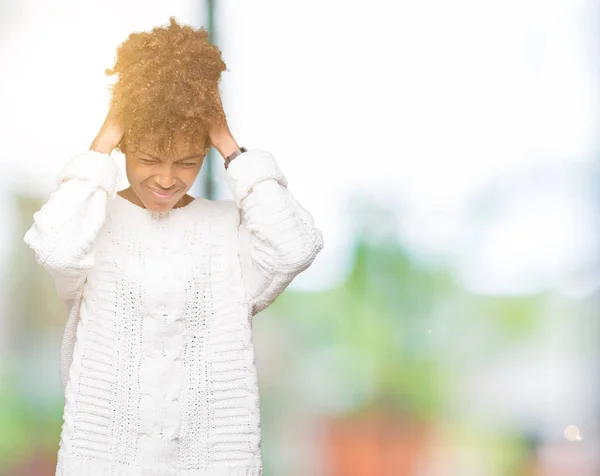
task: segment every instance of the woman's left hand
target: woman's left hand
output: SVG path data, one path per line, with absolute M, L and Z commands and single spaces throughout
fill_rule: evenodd
M 216 148 L 224 159 L 239 148 L 239 147 L 232 135 L 228 125 L 218 87 L 215 87 L 215 95 L 217 107 L 220 109 L 222 120 L 214 123 L 209 130 L 209 140 L 211 145 Z

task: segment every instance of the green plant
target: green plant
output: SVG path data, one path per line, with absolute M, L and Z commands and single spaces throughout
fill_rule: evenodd
M 328 394 L 341 399 L 340 410 L 344 412 L 362 412 L 385 407 L 389 411 L 424 419 L 435 414 L 444 395 L 445 380 L 442 362 L 438 358 L 431 330 L 436 317 L 436 301 L 444 294 L 452 292 L 452 283 L 444 272 L 418 265 L 394 242 L 374 243 L 366 236 L 360 235 L 356 242 L 354 266 L 348 278 L 341 286 L 326 292 L 300 296 L 290 292 L 284 294 L 274 307 L 276 313 L 286 315 L 298 347 L 298 356 L 310 356 L 300 361 L 297 366 L 317 364 L 334 390 Z
M 295 390 L 327 413 L 361 413 L 380 410 L 419 420 L 435 419 L 447 404 L 457 370 L 451 367 L 449 355 L 459 355 L 461 365 L 469 365 L 493 351 L 509 350 L 515 343 L 534 332 L 542 303 L 537 299 L 475 296 L 463 289 L 454 279 L 451 271 L 442 265 L 433 265 L 412 254 L 390 233 L 382 233 L 377 223 L 394 221 L 378 213 L 363 213 L 364 223 L 355 240 L 353 267 L 346 280 L 334 289 L 318 293 L 302 293 L 286 292 L 269 311 L 284 317 L 295 346 L 292 376 L 301 382 Z

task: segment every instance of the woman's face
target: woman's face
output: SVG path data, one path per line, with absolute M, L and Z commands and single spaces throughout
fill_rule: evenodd
M 198 175 L 204 160 L 204 144 L 186 143 L 177 137 L 165 155 L 154 151 L 153 143 L 143 139 L 137 148 L 128 146 L 126 150 L 126 174 L 131 187 L 140 201 L 146 208 L 155 212 L 166 212 L 175 206 L 188 192 Z

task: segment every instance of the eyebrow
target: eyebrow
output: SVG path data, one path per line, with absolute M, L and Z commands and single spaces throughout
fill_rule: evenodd
M 178 159 L 173 162 L 178 162 L 182 161 L 199 157 L 201 157 L 201 154 L 196 154 L 189 156 Z M 155 157 L 148 153 L 141 150 L 139 150 L 139 152 L 152 158 L 159 161 L 163 161 L 159 158 Z

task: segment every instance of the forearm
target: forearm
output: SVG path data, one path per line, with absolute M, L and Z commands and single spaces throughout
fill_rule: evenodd
M 111 153 L 118 144 L 120 138 L 117 137 L 97 136 L 93 141 L 90 146 L 89 150 L 94 151 L 100 152 L 105 154 L 110 155 Z
M 90 146 L 90 150 L 92 150 L 106 154 L 110 154 L 114 148 L 118 145 L 123 135 L 123 128 L 121 122 L 117 116 L 117 111 L 111 107 L 100 130 L 94 139 Z
M 226 158 L 239 148 L 237 143 L 230 132 L 227 131 L 220 134 L 215 139 L 211 141 L 214 148 L 217 149 L 220 154 L 224 159 Z
M 253 256 L 264 265 L 265 269 L 278 267 L 294 270 L 306 267 L 314 258 L 322 246 L 322 233 L 314 227 L 313 217 L 295 198 L 287 188 L 287 181 L 270 153 L 258 150 L 249 150 L 245 155 L 246 159 L 233 160 L 226 174 L 226 181 L 239 209 L 243 224 L 250 231 L 254 249 Z
M 104 223 L 107 199 L 114 196 L 120 180 L 119 168 L 109 156 L 98 152 L 88 151 L 72 158 L 58 175 L 59 186 L 51 195 L 49 199 L 33 216 L 34 222 L 24 237 L 25 243 L 33 249 L 37 262 L 49 270 L 55 279 L 60 296 L 65 299 L 72 294 L 85 277 L 86 270 L 90 267 L 93 261 L 93 245 L 97 234 Z
M 308 268 L 323 247 L 323 237 L 321 231 L 315 228 L 313 217 L 295 198 L 287 188 L 287 182 L 270 153 L 250 149 L 244 159 L 233 161 L 226 174 L 226 179 L 238 208 L 240 219 L 238 248 L 247 298 L 252 307 L 253 315 L 267 307 L 286 288 L 296 275 Z
M 93 246 L 96 236 L 104 221 L 105 213 L 106 193 L 88 180 L 70 179 L 62 184 L 51 196 L 49 200 L 34 215 L 34 222 L 24 237 L 24 241 L 34 252 L 36 261 L 52 275 L 59 295 L 62 299 L 69 299 L 84 281 L 87 271 L 93 262 Z

